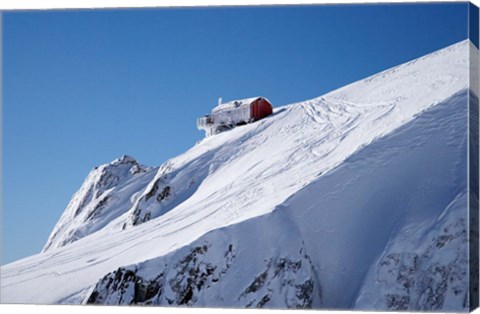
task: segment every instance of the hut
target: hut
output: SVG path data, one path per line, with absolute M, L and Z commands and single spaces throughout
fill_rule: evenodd
M 201 130 L 205 130 L 207 136 L 213 135 L 240 125 L 251 123 L 266 117 L 273 113 L 273 108 L 270 102 L 265 97 L 254 97 L 245 99 L 231 101 L 223 104 L 220 97 L 217 107 L 213 108 L 211 114 L 205 116 L 197 119 L 197 127 Z

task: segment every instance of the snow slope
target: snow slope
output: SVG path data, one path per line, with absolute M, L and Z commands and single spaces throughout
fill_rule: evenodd
M 191 304 L 195 294 L 197 305 L 234 305 L 297 306 L 354 307 L 369 267 L 374 267 L 390 237 L 401 233 L 401 226 L 427 221 L 442 211 L 460 194 L 465 180 L 461 171 L 446 170 L 458 161 L 463 162 L 466 114 L 460 115 L 466 107 L 465 92 L 468 88 L 468 53 L 471 43 L 464 41 L 434 53 L 360 81 L 318 98 L 276 109 L 272 117 L 203 140 L 188 151 L 152 171 L 145 171 L 139 179 L 125 179 L 111 195 L 127 201 L 111 208 L 116 214 L 102 216 L 101 227 L 85 230 L 85 225 L 98 225 L 88 219 L 72 225 L 69 219 L 62 219 L 56 227 L 57 240 L 42 253 L 2 267 L 2 302 L 43 303 L 73 303 L 86 301 L 100 278 L 120 267 L 151 260 L 138 266 L 142 279 L 149 280 L 163 268 L 158 265 L 168 263 L 168 276 L 178 276 L 182 258 L 190 254 L 206 256 L 208 263 L 217 267 L 208 280 L 198 279 L 214 288 L 196 293 L 180 279 L 167 295 L 179 297 L 173 303 Z M 229 291 L 238 297 L 236 302 L 218 299 L 221 291 Z M 433 151 L 446 155 L 436 163 L 425 157 Z M 214 249 L 195 249 L 196 241 L 208 241 Z M 230 255 L 237 260 L 222 273 L 229 263 L 218 256 Z M 375 237 L 368 232 L 375 222 L 381 230 Z M 437 176 L 442 183 L 436 188 L 428 187 Z M 116 300 L 100 288 L 95 293 Z M 397 234 L 389 234 L 388 226 L 397 226 Z M 225 287 L 233 280 L 240 282 L 229 290 Z M 437 120 L 444 121 L 447 129 L 435 124 Z M 238 264 L 246 281 L 239 280 Z M 365 158 L 354 159 L 366 151 L 370 151 Z M 285 281 L 290 282 L 289 288 L 280 288 Z M 256 276 L 264 283 L 257 288 Z M 204 264 L 200 274 L 209 272 Z M 359 275 L 355 270 L 360 264 L 362 270 Z M 407 165 L 415 166 L 412 174 Z M 190 295 L 189 301 L 179 296 Z M 444 139 L 451 139 L 446 147 Z M 398 188 L 403 193 L 392 193 Z M 392 205 L 396 214 L 391 216 Z M 396 225 L 395 218 L 403 222 Z M 413 152 L 423 149 L 423 154 Z M 400 204 L 409 205 L 399 209 Z
M 276 208 L 272 213 L 231 226 L 212 231 L 191 244 L 169 255 L 117 270 L 100 281 L 89 301 L 93 303 L 126 304 L 133 302 L 143 304 L 186 304 L 199 306 L 238 307 L 253 306 L 282 307 L 314 307 L 337 308 L 435 310 L 463 310 L 469 282 L 465 270 L 467 264 L 466 225 L 466 93 L 461 93 L 421 115 L 392 134 L 359 151 L 330 173 L 317 179 Z M 445 286 L 445 292 L 432 287 L 435 296 L 430 303 L 423 301 L 430 293 L 425 284 L 430 278 Z M 403 290 L 408 281 L 413 285 L 411 294 Z M 401 267 L 409 263 L 413 264 L 409 274 Z M 138 293 L 142 286 L 152 293 L 143 295 Z M 401 297 L 413 299 L 401 305 Z M 432 160 L 432 152 L 442 157 Z M 444 276 L 436 277 L 441 270 Z M 405 273 L 406 279 L 397 275 Z M 397 257 L 402 264 L 395 264 Z M 415 281 L 415 276 L 423 279 Z
M 219 224 L 207 229 L 211 229 L 243 220 L 266 213 L 319 175 L 332 169 L 361 147 L 390 132 L 407 121 L 411 120 L 415 114 L 432 106 L 468 86 L 468 42 L 464 41 L 440 51 L 380 73 L 364 80 L 352 84 L 319 98 L 277 109 L 275 115 L 252 125 L 248 125 L 204 140 L 184 154 L 170 160 L 157 169 L 157 175 L 148 182 L 137 180 L 131 183 L 138 194 L 133 204 L 128 202 L 128 209 L 122 207 L 123 216 L 110 224 L 109 229 L 114 231 L 144 222 L 162 215 L 175 208 L 175 220 L 181 220 L 182 224 L 189 225 L 210 215 L 220 215 Z M 55 229 L 63 229 L 61 220 Z M 61 232 L 57 232 L 57 238 L 62 238 Z M 107 213 L 114 207 L 108 205 Z M 73 227 L 68 233 L 76 233 Z

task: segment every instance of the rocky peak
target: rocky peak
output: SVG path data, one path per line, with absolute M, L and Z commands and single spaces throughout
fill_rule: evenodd
M 50 236 L 43 250 L 45 251 L 53 247 L 59 247 L 75 241 L 95 231 L 109 223 L 111 220 L 130 208 L 130 192 L 123 197 L 111 197 L 118 188 L 123 186 L 132 179 L 148 173 L 152 168 L 139 164 L 134 158 L 127 155 L 124 155 L 110 162 L 93 168 L 79 190 L 75 194 Z

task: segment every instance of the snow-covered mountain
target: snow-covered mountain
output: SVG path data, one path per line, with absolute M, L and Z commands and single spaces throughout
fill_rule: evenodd
M 130 208 L 135 197 L 138 192 L 137 186 L 140 184 L 146 185 L 152 179 L 155 174 L 155 169 L 141 165 L 131 157 L 125 155 L 108 164 L 102 165 L 93 169 L 89 174 L 79 190 L 73 197 L 52 232 L 42 252 L 71 243 L 92 233 L 101 229 Z
M 454 45 L 349 85 L 318 98 L 277 108 L 271 117 L 202 140 L 188 151 L 156 168 L 143 166 L 127 155 L 93 170 L 67 207 L 41 253 L 4 266 L 1 270 L 2 303 L 64 303 L 151 304 L 238 307 L 271 307 L 457 310 L 468 310 L 467 215 L 467 104 L 469 94 L 469 56 L 479 52 L 468 40 Z

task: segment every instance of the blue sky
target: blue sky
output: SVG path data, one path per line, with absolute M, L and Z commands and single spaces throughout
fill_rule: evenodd
M 368 5 L 218 8 L 103 10 L 3 12 L 3 189 L 2 264 L 39 252 L 71 197 L 94 166 L 108 162 L 126 153 L 149 165 L 158 165 L 190 148 L 204 134 L 196 129 L 195 119 L 210 111 L 220 95 L 225 100 L 261 95 L 268 97 L 275 107 L 316 97 L 336 88 L 467 38 L 467 4 Z

